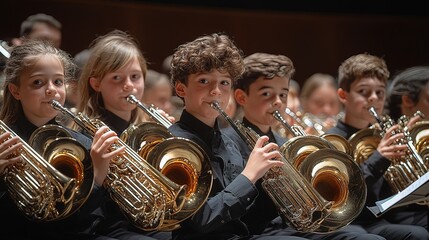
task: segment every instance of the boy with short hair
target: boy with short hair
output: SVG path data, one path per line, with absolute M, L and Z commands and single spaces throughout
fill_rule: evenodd
M 295 71 L 293 63 L 289 58 L 283 55 L 276 55 L 264 53 L 255 53 L 244 58 L 245 71 L 241 77 L 236 81 L 234 93 L 237 103 L 241 105 L 244 113 L 242 124 L 246 127 L 250 128 L 260 135 L 264 135 L 269 136 L 269 141 L 281 145 L 286 141 L 273 131 L 271 127 L 278 122 L 273 116 L 273 111 L 285 112 L 289 88 L 289 83 Z M 256 201 L 256 205 L 261 209 L 260 212 L 264 212 L 264 216 L 272 217 L 268 221 L 273 220 L 270 224 L 261 226 L 255 219 L 258 219 L 258 211 L 252 211 L 256 214 L 249 214 L 243 219 L 253 226 L 253 231 L 261 231 L 265 234 L 272 235 L 282 235 L 291 234 L 311 239 L 383 239 L 382 237 L 371 234 L 367 234 L 365 230 L 359 227 L 353 226 L 349 226 L 345 229 L 325 234 L 298 232 L 291 228 L 287 228 L 281 220 L 277 212 L 273 212 L 272 203 L 265 203 Z M 237 143 L 239 144 L 241 153 L 244 157 L 249 155 L 250 151 L 248 147 L 232 129 L 226 129 L 226 134 Z M 260 189 L 260 195 L 268 199 L 268 195 L 261 189 L 261 181 L 257 181 L 257 185 Z
M 255 184 L 271 167 L 284 165 L 281 161 L 275 160 L 281 156 L 277 150 L 278 146 L 274 143 L 265 144 L 269 138 L 260 136 L 246 163 L 241 155 L 235 143 L 221 133 L 217 119 L 219 112 L 210 105 L 215 101 L 219 102 L 220 107 L 224 109 L 229 101 L 233 82 L 243 73 L 243 62 L 240 51 L 226 35 L 220 34 L 211 34 L 182 45 L 175 51 L 171 63 L 171 76 L 177 95 L 184 100 L 185 107 L 178 122 L 172 125 L 169 129 L 173 135 L 186 138 L 198 143 L 209 155 L 214 178 L 213 185 L 208 199 L 194 215 L 181 223 L 181 228 L 173 232 L 174 239 L 217 239 L 303 239 L 298 237 L 284 236 L 275 237 L 256 234 L 251 234 L 249 227 L 242 219 L 253 207 L 253 205 L 259 194 Z M 265 224 L 263 216 L 260 216 L 261 224 Z
M 365 53 L 352 56 L 344 61 L 340 66 L 338 72 L 338 78 L 339 84 L 338 95 L 340 100 L 344 105 L 344 110 L 345 114 L 344 119 L 340 120 L 335 127 L 327 132 L 340 135 L 348 139 L 355 133 L 362 129 L 368 128 L 371 124 L 375 122 L 375 118 L 369 112 L 370 107 L 374 107 L 377 114 L 381 116 L 385 103 L 386 84 L 389 77 L 389 72 L 386 64 L 384 60 L 376 56 Z M 395 140 L 403 137 L 403 134 L 391 134 L 398 127 L 396 125 L 387 129 L 376 149 L 360 166 L 366 182 L 367 188 L 367 195 L 366 206 L 374 206 L 376 201 L 386 198 L 393 195 L 393 193 L 383 175 L 391 163 L 390 159 L 401 156 L 407 145 L 398 145 L 394 144 Z M 368 232 L 377 234 L 389 239 L 428 239 L 429 234 L 424 227 L 413 225 L 421 221 L 427 226 L 426 212 L 422 212 L 416 215 L 415 221 L 411 225 L 393 224 L 386 220 L 386 216 L 396 211 L 392 210 L 381 218 L 375 218 L 366 207 L 364 208 L 360 215 L 355 221 L 358 224 L 362 225 Z

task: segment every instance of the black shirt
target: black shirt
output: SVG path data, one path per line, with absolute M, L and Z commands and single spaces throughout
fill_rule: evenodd
M 258 194 L 256 187 L 244 176 L 240 174 L 244 168 L 245 163 L 235 143 L 220 131 L 217 121 L 214 128 L 206 125 L 184 110 L 179 121 L 172 125 L 169 129 L 174 136 L 183 137 L 192 140 L 201 146 L 206 152 L 209 155 L 214 177 L 213 185 L 208 199 L 198 211 L 190 218 L 181 223 L 181 228 L 172 233 L 178 239 L 231 239 L 250 235 L 248 227 L 241 219 L 252 206 Z
M 250 230 L 252 234 L 261 234 L 270 223 L 273 219 L 279 216 L 277 209 L 275 205 L 262 186 L 263 179 L 259 179 L 256 183 L 257 188 L 259 191 L 259 195 L 256 200 L 255 203 L 242 219 L 248 225 Z M 250 154 L 253 149 L 248 146 L 246 142 L 242 139 L 232 127 L 228 127 L 223 130 L 227 136 L 231 138 L 238 145 L 244 160 L 247 162 Z M 244 117 L 242 123 L 244 127 L 252 129 L 258 136 L 264 136 L 264 135 L 269 137 L 269 142 L 277 143 L 280 147 L 285 141 L 284 139 L 270 129 L 267 133 L 262 132 L 257 126 L 251 123 Z

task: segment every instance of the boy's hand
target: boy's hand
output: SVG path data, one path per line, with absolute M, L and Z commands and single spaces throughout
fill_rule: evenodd
M 278 149 L 278 145 L 274 143 L 269 143 L 265 145 L 268 140 L 268 136 L 261 136 L 257 141 L 254 148 L 251 153 L 248 160 L 244 170 L 243 170 L 242 174 L 248 178 L 253 184 L 259 179 L 264 176 L 267 171 L 272 167 L 277 166 L 282 166 L 284 163 L 281 161 L 275 159 L 281 159 L 281 155 Z
M 401 132 L 402 133 L 397 133 L 392 135 L 392 132 L 396 131 L 399 129 L 399 125 L 394 125 L 387 130 L 380 142 L 377 148 L 378 152 L 384 157 L 390 160 L 405 155 L 405 151 L 407 150 L 407 145 L 403 144 L 404 145 L 400 145 L 396 143 L 398 139 L 404 138 L 404 134 Z

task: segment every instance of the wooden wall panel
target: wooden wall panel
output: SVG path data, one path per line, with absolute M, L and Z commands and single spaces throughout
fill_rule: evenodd
M 174 51 L 179 44 L 192 40 L 201 35 L 216 32 L 224 32 L 230 35 L 246 55 L 256 52 L 264 52 L 287 55 L 294 61 L 296 69 L 295 79 L 301 82 L 315 72 L 323 72 L 335 75 L 339 64 L 349 56 L 363 52 L 385 57 L 391 73 L 417 64 L 429 64 L 429 16 L 359 14 L 290 12 L 286 11 L 252 10 L 181 6 L 144 3 L 136 1 L 113 1 L 51 0 L 35 1 L 3 0 L 1 7 L 0 24 L 0 39 L 6 39 L 18 35 L 21 22 L 29 15 L 40 12 L 50 14 L 63 23 L 63 35 L 62 48 L 73 55 L 87 47 L 93 38 L 116 28 L 127 31 L 137 38 L 153 69 L 160 71 L 163 59 Z

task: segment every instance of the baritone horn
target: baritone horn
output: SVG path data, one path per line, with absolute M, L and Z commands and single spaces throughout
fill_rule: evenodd
M 202 148 L 193 141 L 183 138 L 173 136 L 167 129 L 173 124 L 152 106 L 148 107 L 144 106 L 135 96 L 131 95 L 127 97 L 127 101 L 138 106 L 156 122 L 145 122 L 132 126 L 125 130 L 121 137 L 127 144 L 144 158 L 153 166 L 169 179 L 178 184 L 184 184 L 188 187 L 186 192 L 185 203 L 180 212 L 173 214 L 166 214 L 162 230 L 171 230 L 178 227 L 178 223 L 185 220 L 193 214 L 204 204 L 208 197 L 212 186 L 213 176 L 208 155 L 204 152 Z
M 51 139 L 42 138 L 37 141 L 46 148 L 43 149 L 43 156 L 11 130 L 3 121 L 0 121 L 0 131 L 3 133 L 8 132 L 13 136 L 18 137 L 23 146 L 19 151 L 13 154 L 21 156 L 23 162 L 15 164 L 7 168 L 5 175 L 5 180 L 9 193 L 19 209 L 29 218 L 34 220 L 51 221 L 63 219 L 69 216 L 81 207 L 88 197 L 91 191 L 93 184 L 93 177 L 92 164 L 87 151 L 80 143 L 68 136 L 59 138 Z
M 278 211 L 282 218 L 289 222 L 296 230 L 306 232 L 313 232 L 318 230 L 330 230 L 328 229 L 320 229 L 320 224 L 331 214 L 332 202 L 324 199 L 311 185 L 291 164 L 288 160 L 282 158 L 283 166 L 270 169 L 263 177 L 262 186 L 274 203 Z M 234 122 L 221 108 L 218 102 L 214 101 L 210 104 L 231 126 L 249 147 L 251 149 L 253 149 L 259 136 L 256 132 L 249 128 L 247 128 L 241 123 L 237 121 Z
M 110 148 L 111 152 L 123 146 L 125 147 L 124 153 L 113 158 L 110 162 L 108 174 L 104 183 L 107 188 L 109 188 L 111 198 L 115 201 L 126 216 L 135 226 L 144 230 L 156 230 L 162 227 L 163 222 L 166 215 L 179 212 L 185 203 L 186 185 L 179 185 L 173 182 L 162 174 L 119 138 Z M 93 136 L 97 130 L 106 125 L 101 121 L 97 119 L 90 119 L 81 113 L 74 114 L 69 110 L 53 99 L 50 103 L 53 108 L 58 110 L 65 115 L 71 118 L 80 127 Z
M 344 151 L 343 147 L 333 144 L 322 137 L 307 135 L 300 126 L 290 126 L 277 110 L 273 115 L 286 129 L 292 133 L 294 137 L 281 146 L 280 151 L 304 177 L 324 199 L 333 203 L 330 215 L 320 223 L 319 229 L 316 231 L 323 232 L 334 231 L 347 225 L 353 221 L 359 214 L 363 208 L 365 203 L 367 191 L 365 182 L 359 166 L 355 163 L 350 154 Z M 335 134 L 334 138 L 345 139 Z M 348 142 L 347 141 L 335 140 L 344 144 Z

